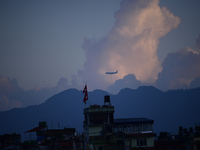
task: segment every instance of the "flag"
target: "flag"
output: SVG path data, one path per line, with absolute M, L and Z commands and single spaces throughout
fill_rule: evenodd
M 85 85 L 83 92 L 84 93 L 88 92 L 87 91 L 87 85 Z
M 87 86 L 86 84 L 83 91 L 83 95 L 85 93 L 83 101 L 85 104 L 88 99 Z

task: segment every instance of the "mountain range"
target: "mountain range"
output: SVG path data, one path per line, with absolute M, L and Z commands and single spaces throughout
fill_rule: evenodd
M 142 117 L 152 119 L 154 120 L 154 131 L 157 133 L 163 131 L 174 132 L 178 131 L 178 127 L 182 126 L 185 128 L 193 127 L 200 122 L 200 88 L 191 89 L 185 90 L 172 90 L 164 92 L 152 86 L 142 86 L 137 89 L 132 89 L 126 88 L 121 90 L 118 94 L 114 95 L 108 93 L 108 92 L 100 90 L 95 90 L 87 93 L 89 98 L 86 105 L 83 102 L 83 91 L 75 89 L 69 89 L 55 95 L 46 100 L 44 103 L 38 105 L 34 105 L 23 108 L 16 108 L 6 111 L 0 112 L 0 135 L 7 133 L 17 133 L 24 134 L 24 132 L 38 126 L 39 121 L 46 121 L 49 128 L 59 128 L 70 127 L 75 128 L 79 132 L 83 132 L 83 109 L 91 105 L 96 104 L 103 105 L 105 95 L 110 95 L 111 104 L 115 107 L 114 118 L 133 118 Z

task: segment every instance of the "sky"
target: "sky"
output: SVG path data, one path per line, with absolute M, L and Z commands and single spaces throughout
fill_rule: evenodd
M 200 86 L 200 0 L 181 0 L 168 1 L 160 0 L 88 0 L 80 1 L 76 0 L 42 1 L 37 0 L 33 1 L 28 0 L 10 1 L 4 0 L 0 2 L 0 17 L 1 21 L 0 28 L 0 110 L 4 111 L 16 107 L 24 107 L 33 104 L 38 104 L 44 102 L 49 96 L 70 88 L 83 89 L 86 83 L 88 86 L 88 90 L 101 89 L 116 94 L 123 88 L 129 87 L 135 89 L 139 86 L 146 85 L 151 85 L 161 90 L 165 91 L 173 89 L 180 89 L 195 88 Z M 104 75 L 108 71 L 115 71 L 118 70 L 118 73 L 114 75 Z

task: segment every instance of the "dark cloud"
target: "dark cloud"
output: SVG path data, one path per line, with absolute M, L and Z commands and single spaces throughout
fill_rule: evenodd
M 185 48 L 180 50 L 176 52 L 168 54 L 163 63 L 162 64 L 163 69 L 161 73 L 159 73 L 157 83 L 158 88 L 162 89 L 163 90 L 173 89 L 188 88 L 191 82 L 195 80 L 196 78 L 200 76 L 200 53 L 197 52 L 188 47 Z
M 133 74 L 128 74 L 130 75 L 126 75 L 123 79 L 116 80 L 114 84 L 110 85 L 107 90 L 108 90 L 108 92 L 116 94 L 117 93 L 122 89 L 124 88 L 128 88 L 135 89 L 142 85 L 142 83 L 136 79 L 135 75 Z

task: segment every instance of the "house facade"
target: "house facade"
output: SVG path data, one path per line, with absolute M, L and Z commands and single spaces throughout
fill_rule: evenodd
M 145 118 L 123 118 L 121 119 L 114 119 L 113 129 L 113 133 L 118 134 L 123 134 L 123 139 L 124 143 L 123 144 L 126 149 L 141 149 L 139 148 L 148 149 L 154 149 L 154 139 L 153 126 L 154 120 L 149 119 Z

